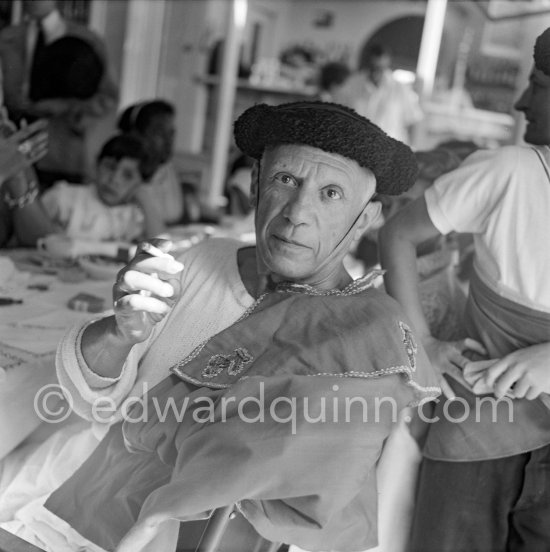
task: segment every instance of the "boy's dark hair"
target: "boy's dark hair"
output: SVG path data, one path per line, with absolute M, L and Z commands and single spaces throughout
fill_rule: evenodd
M 105 158 L 111 158 L 116 160 L 117 162 L 124 158 L 134 159 L 138 161 L 141 175 L 144 180 L 148 180 L 151 176 L 145 168 L 147 158 L 146 151 L 141 141 L 136 137 L 126 134 L 118 134 L 108 140 L 103 146 L 97 158 L 98 163 Z
M 173 116 L 175 113 L 175 107 L 170 103 L 160 99 L 137 103 L 130 106 L 123 111 L 118 120 L 117 126 L 120 131 L 124 133 L 135 132 L 144 133 L 155 117 L 162 115 L 168 115 Z

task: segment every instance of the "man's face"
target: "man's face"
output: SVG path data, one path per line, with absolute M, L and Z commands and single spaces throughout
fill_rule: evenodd
M 114 158 L 106 157 L 99 160 L 97 171 L 97 192 L 100 199 L 108 206 L 114 206 L 126 204 L 131 201 L 136 189 L 142 182 L 138 159 L 124 157 L 118 161 Z
M 343 270 L 342 260 L 346 251 L 339 251 L 335 256 L 331 254 L 362 212 L 374 192 L 376 183 L 374 175 L 353 161 L 336 154 L 331 154 L 310 146 L 298 145 L 281 145 L 266 149 L 261 162 L 259 181 L 259 190 L 253 190 L 253 197 L 259 192 L 259 200 L 256 215 L 257 248 L 260 256 L 269 272 L 277 278 L 311 284 L 328 283 L 328 287 L 336 287 Z M 350 238 L 350 242 L 364 231 L 370 221 L 369 215 L 364 212 Z
M 390 56 L 385 54 L 381 56 L 371 56 L 368 62 L 367 67 L 367 72 L 368 76 L 372 83 L 376 86 L 380 86 L 384 76 L 391 66 L 391 61 Z
M 529 78 L 529 84 L 515 104 L 515 108 L 524 113 L 527 123 L 524 138 L 526 142 L 536 145 L 541 145 L 550 144 L 550 77 L 546 75 L 540 70 L 533 68 Z

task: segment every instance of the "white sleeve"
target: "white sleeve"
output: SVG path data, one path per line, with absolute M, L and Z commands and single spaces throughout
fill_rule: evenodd
M 56 356 L 56 369 L 58 381 L 73 410 L 81 417 L 94 421 L 103 421 L 111 423 L 113 418 L 107 419 L 107 406 L 111 406 L 111 416 L 117 412 L 115 419 L 119 418 L 120 414 L 118 410 L 124 400 L 128 397 L 137 381 L 141 360 L 153 342 L 163 330 L 170 317 L 166 317 L 155 325 L 148 339 L 133 346 L 125 361 L 120 374 L 117 378 L 104 377 L 91 370 L 84 358 L 81 351 L 81 341 L 84 331 L 93 321 L 72 328 L 68 331 L 59 344 Z M 185 265 L 196 255 L 197 247 L 186 251 L 175 258 Z M 186 278 L 190 277 L 188 271 L 184 269 L 181 274 L 181 288 L 186 289 Z M 103 418 L 98 419 L 94 412 L 98 407 L 105 413 Z
M 94 413 L 94 408 L 102 408 L 112 405 L 114 413 L 129 394 L 137 379 L 139 363 L 142 357 L 147 350 L 155 332 L 144 342 L 133 346 L 122 368 L 120 376 L 116 378 L 103 377 L 91 370 L 88 366 L 81 352 L 81 341 L 84 331 L 93 322 L 87 322 L 83 325 L 71 328 L 63 338 L 58 347 L 56 357 L 56 369 L 58 381 L 71 407 L 79 416 L 92 421 L 100 421 Z M 104 422 L 112 422 L 107 417 L 106 413 Z
M 492 211 L 498 203 L 514 175 L 518 164 L 518 149 L 514 147 L 507 147 L 497 150 L 479 151 L 468 157 L 464 163 L 455 170 L 441 176 L 435 182 L 425 193 L 425 197 L 428 213 L 433 224 L 444 235 L 454 231 L 464 233 L 481 233 L 485 231 Z

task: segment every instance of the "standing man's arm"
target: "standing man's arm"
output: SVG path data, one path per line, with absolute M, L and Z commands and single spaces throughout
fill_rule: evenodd
M 418 292 L 419 280 L 416 265 L 416 248 L 420 243 L 441 235 L 429 217 L 424 196 L 407 206 L 390 219 L 379 233 L 379 248 L 382 267 L 386 270 L 384 278 L 387 292 L 399 302 L 415 327 L 418 336 L 424 346 L 432 364 L 443 373 L 450 373 L 457 379 L 462 380 L 461 372 L 456 368 L 463 369 L 469 360 L 462 353 L 469 349 L 484 354 L 484 348 L 477 342 L 469 338 L 455 342 L 443 342 L 432 337 L 425 317 L 423 313 Z M 455 395 L 442 377 L 440 384 L 445 394 L 450 397 Z
M 441 235 L 429 218 L 424 198 L 422 197 L 408 205 L 391 218 L 386 223 L 379 231 L 379 246 L 381 265 L 386 271 L 384 278 L 386 291 L 401 304 L 416 329 L 418 337 L 423 341 L 430 338 L 430 331 L 422 309 L 418 293 L 418 284 L 419 280 L 417 272 L 416 248 L 421 243 Z

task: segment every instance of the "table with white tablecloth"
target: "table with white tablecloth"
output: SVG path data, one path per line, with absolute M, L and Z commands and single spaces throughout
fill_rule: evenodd
M 80 293 L 87 293 L 102 299 L 105 309 L 111 308 L 111 295 L 112 281 L 85 279 L 76 283 L 63 282 L 55 275 L 14 269 L 5 261 L 0 267 L 0 298 L 23 302 L 0 306 L 0 459 L 12 450 L 33 432 L 43 421 L 40 416 L 49 418 L 41 409 L 50 410 L 53 420 L 63 398 L 55 387 L 48 387 L 56 384 L 55 365 L 55 352 L 59 341 L 70 326 L 103 314 L 73 310 L 68 307 L 69 300 Z M 5 260 L 5 256 L 18 260 L 25 252 L 3 251 L 0 260 Z M 12 270 L 11 276 L 6 274 L 8 269 Z

